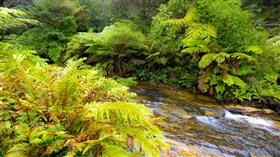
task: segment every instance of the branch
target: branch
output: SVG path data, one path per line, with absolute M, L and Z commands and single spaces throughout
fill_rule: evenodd
M 30 28 L 26 28 L 22 30 L 13 40 L 15 40 L 26 31 Z

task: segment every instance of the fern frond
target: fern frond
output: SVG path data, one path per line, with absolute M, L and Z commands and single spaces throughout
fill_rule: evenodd
M 11 9 L 0 7 L 0 30 L 6 30 L 10 28 L 19 27 L 27 27 L 29 25 L 39 25 L 39 22 L 35 20 L 20 18 L 25 15 L 25 13 L 19 10 Z
M 193 6 L 193 8 L 190 8 L 187 12 L 185 16 L 186 17 L 184 17 L 180 19 L 171 19 L 164 22 L 165 24 L 174 26 L 178 29 L 182 29 L 184 27 L 188 26 L 196 20 L 196 10 Z
M 207 53 L 210 51 L 208 47 L 208 46 L 211 42 L 212 37 L 213 38 L 216 38 L 217 34 L 215 29 L 213 26 L 204 24 L 198 24 L 194 23 L 190 25 L 186 31 L 185 36 L 186 36 L 182 41 L 182 42 L 184 49 L 180 52 L 185 53 L 189 53 L 191 54 L 198 53 L 202 52 Z
M 147 108 L 142 105 L 130 103 L 120 102 L 113 102 L 111 103 L 95 103 L 87 105 L 85 108 L 88 112 L 88 116 L 93 118 L 98 121 L 104 121 L 109 120 L 113 122 L 121 122 L 124 124 L 129 124 L 132 122 L 136 122 L 140 124 L 146 124 L 151 120 L 147 118 L 152 115 L 152 114 L 151 110 Z
M 203 55 L 199 63 L 198 62 L 199 67 L 203 69 L 210 65 L 215 59 L 216 54 L 214 53 L 210 53 Z
M 252 73 L 256 72 L 255 71 L 254 69 L 257 67 L 250 65 L 243 65 L 245 66 L 241 66 L 240 69 L 239 67 L 236 73 L 237 75 L 241 76 L 242 75 L 246 75 Z
M 217 34 L 217 33 L 214 27 L 210 25 L 206 24 L 202 24 L 194 23 L 186 30 L 186 35 L 185 33 L 186 38 L 195 39 L 199 39 L 203 41 L 204 41 L 205 44 L 208 44 L 211 37 L 212 38 L 216 38 Z
M 26 152 L 28 150 L 27 148 L 28 144 L 27 143 L 23 143 L 21 144 L 17 144 L 10 148 L 5 156 L 8 157 L 27 157 Z
M 251 56 L 244 53 L 241 53 L 238 52 L 234 53 L 229 57 L 234 58 L 241 60 L 241 59 L 245 59 L 249 61 L 255 61 L 254 57 Z
M 102 153 L 102 157 L 129 157 L 129 153 L 125 150 L 124 151 L 123 147 L 114 143 L 104 142 L 101 143 L 101 144 L 104 150 Z
M 247 83 L 243 83 L 245 82 L 238 77 L 231 75 L 228 74 L 226 78 L 223 79 L 223 82 L 227 84 L 229 86 L 236 85 L 242 88 L 245 88 L 246 84 Z
M 207 47 L 189 47 L 185 48 L 180 52 L 185 53 L 193 54 L 201 52 L 208 52 L 209 51 Z
M 222 63 L 231 56 L 230 55 L 230 54 L 223 52 L 219 52 L 221 53 L 216 54 L 214 58 L 214 59 L 218 64 Z
M 264 51 L 258 46 L 247 46 L 240 48 L 245 52 L 252 52 L 256 54 L 260 54 Z

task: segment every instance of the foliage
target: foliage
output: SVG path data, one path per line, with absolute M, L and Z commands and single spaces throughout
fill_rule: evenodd
M 241 10 L 239 2 L 235 1 L 224 1 L 216 0 L 214 1 L 197 1 L 194 6 L 189 8 L 185 16 L 179 19 L 170 19 L 163 22 L 164 26 L 175 30 L 179 36 L 184 29 L 185 31 L 185 37 L 181 37 L 182 44 L 181 55 L 191 55 L 193 59 L 188 61 L 196 61 L 191 63 L 197 68 L 201 69 L 199 79 L 197 79 L 197 86 L 200 91 L 204 93 L 208 92 L 208 93 L 216 98 L 221 100 L 225 98 L 230 99 L 248 100 L 257 99 L 263 96 L 268 96 L 267 88 L 277 92 L 277 85 L 273 87 L 263 81 L 256 82 L 263 85 L 257 90 L 253 91 L 248 87 L 252 87 L 252 80 L 259 65 L 257 62 L 257 55 L 262 55 L 263 50 L 261 47 L 265 38 L 264 33 L 256 30 L 251 23 L 249 14 L 245 11 Z M 270 92 L 270 96 L 278 97 L 277 94 Z M 225 19 L 226 26 L 222 23 Z M 237 17 L 242 15 L 242 19 Z M 254 33 L 249 35 L 250 31 Z M 258 44 L 261 46 L 254 46 Z
M 70 41 L 72 35 L 79 30 L 87 30 L 86 25 L 87 21 L 87 17 L 85 13 L 81 7 L 79 7 L 73 2 L 65 0 L 56 1 L 52 0 L 48 1 L 42 1 L 36 0 L 29 12 L 30 16 L 42 23 L 41 27 L 27 31 L 18 41 L 23 45 L 27 45 L 27 48 L 36 50 L 40 56 L 48 59 L 52 62 L 58 62 L 58 60 L 65 47 L 67 42 Z
M 109 75 L 116 74 L 122 76 L 130 72 L 133 66 L 137 65 L 137 60 L 141 65 L 141 60 L 137 59 L 137 55 L 146 49 L 145 43 L 145 37 L 141 32 L 134 30 L 132 26 L 130 26 L 125 23 L 117 23 L 107 27 L 99 34 L 85 33 L 80 33 L 74 36 L 71 41 L 67 45 L 67 51 L 64 57 L 65 61 L 71 57 L 75 57 L 77 58 L 86 56 L 88 58 L 86 62 L 94 65 L 98 64 L 107 70 Z
M 0 7 L 0 32 L 2 32 L 3 37 L 5 33 L 8 29 L 15 28 L 20 28 L 18 27 L 27 28 L 30 26 L 28 25 L 38 25 L 39 23 L 39 22 L 35 20 L 29 19 L 24 18 L 25 15 L 27 15 L 23 12 L 19 10 L 11 9 Z
M 0 52 L 1 57 L 0 64 L 0 112 L 1 116 L 0 123 L 0 156 L 15 156 L 112 156 L 112 154 L 122 156 L 159 156 L 158 150 L 166 148 L 167 145 L 162 141 L 163 137 L 159 129 L 153 125 L 152 111 L 144 106 L 139 104 L 134 103 L 132 99 L 135 94 L 127 92 L 127 88 L 117 83 L 111 79 L 104 79 L 97 71 L 85 69 L 81 69 L 83 60 L 72 61 L 70 59 L 64 67 L 57 67 L 46 64 L 45 61 L 38 57 L 33 55 L 34 51 L 24 50 L 19 50 L 12 48 L 12 45 L 0 43 Z
M 96 1 L 88 0 L 79 0 L 79 5 L 83 8 L 85 12 L 88 17 L 88 23 L 89 27 L 94 28 L 92 29 L 96 32 L 100 32 L 107 26 L 111 24 L 113 14 L 112 14 L 110 6 L 111 6 L 111 2 L 107 0 L 94 0 Z
M 217 31 L 218 36 L 217 37 L 217 43 L 221 46 L 225 48 L 230 48 L 235 49 L 239 47 L 253 45 L 261 45 L 265 44 L 266 39 L 266 35 L 262 32 L 257 30 L 252 24 L 251 16 L 248 12 L 241 9 L 239 0 L 226 1 L 222 0 L 201 0 L 197 1 L 196 5 L 201 23 L 207 23 L 212 25 Z
M 182 32 L 178 31 L 178 27 L 182 27 L 181 26 L 171 25 L 170 26 L 170 22 L 165 22 L 173 18 L 182 17 L 184 17 L 187 10 L 187 9 L 191 8 L 191 4 L 189 1 L 185 0 L 170 0 L 167 4 L 163 4 L 160 6 L 158 14 L 155 16 L 153 18 L 151 29 L 151 37 L 153 44 L 152 42 L 151 53 L 154 54 L 159 53 L 156 58 L 165 58 L 168 60 L 178 60 L 181 56 L 176 52 L 180 51 L 181 45 L 179 41 L 181 40 L 184 34 Z M 189 18 L 188 16 L 185 17 Z

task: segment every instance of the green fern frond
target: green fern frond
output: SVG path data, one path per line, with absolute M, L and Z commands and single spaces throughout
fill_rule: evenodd
M 214 59 L 218 64 L 222 63 L 231 56 L 230 55 L 230 54 L 223 52 L 219 52 L 221 53 L 216 54 L 214 58 Z
M 171 19 L 164 22 L 165 24 L 174 26 L 178 29 L 182 29 L 184 27 L 188 26 L 196 20 L 196 10 L 193 6 L 193 8 L 190 8 L 187 12 L 185 16 L 186 17 L 184 17 L 180 19 Z
M 183 47 L 184 47 L 182 51 L 180 52 L 185 53 L 189 53 L 191 54 L 198 53 L 202 52 L 207 53 L 210 51 L 208 47 L 208 46 L 211 42 L 212 37 L 213 38 L 216 38 L 217 34 L 215 29 L 213 26 L 204 24 L 199 24 L 193 23 L 186 31 L 185 37 L 182 41 Z
M 249 61 L 255 61 L 255 59 L 251 56 L 244 53 L 241 53 L 238 52 L 234 53 L 229 57 L 234 58 L 241 60 L 241 59 L 245 59 Z
M 216 38 L 217 34 L 217 33 L 214 27 L 210 25 L 206 24 L 202 24 L 194 23 L 186 30 L 186 35 L 185 33 L 186 38 L 195 39 L 199 39 L 203 41 L 204 41 L 205 44 L 208 44 L 211 37 L 212 38 Z
M 280 48 L 280 35 L 276 35 L 278 36 L 272 37 L 272 38 L 268 40 L 267 45 L 268 48 L 272 49 L 276 48 Z
M 129 153 L 125 150 L 122 147 L 122 146 L 114 144 L 115 143 L 103 142 L 101 144 L 104 150 L 102 153 L 102 157 L 129 157 Z
M 26 152 L 28 150 L 27 148 L 28 144 L 27 143 L 23 143 L 21 144 L 17 144 L 12 147 L 8 150 L 6 155 L 4 156 L 9 157 L 27 157 Z
M 58 60 L 61 54 L 62 48 L 60 47 L 53 47 L 55 48 L 50 48 L 48 51 L 48 55 L 51 60 L 53 61 L 57 61 L 57 58 Z
M 247 46 L 240 48 L 245 52 L 252 52 L 256 54 L 260 54 L 264 51 L 258 46 Z
M 120 102 L 113 102 L 111 103 L 95 103 L 87 105 L 85 108 L 88 112 L 88 117 L 92 117 L 98 121 L 104 121 L 109 120 L 113 122 L 121 122 L 124 124 L 129 124 L 132 122 L 136 122 L 140 124 L 146 124 L 151 120 L 147 118 L 152 115 L 152 114 L 151 110 L 147 108 L 142 105 L 130 103 Z
M 194 54 L 200 52 L 205 52 L 205 50 L 207 51 L 207 49 L 201 49 L 203 48 L 195 47 L 186 47 L 188 48 L 185 48 L 180 52 L 185 53 Z
M 0 7 L 0 30 L 6 30 L 10 28 L 19 27 L 27 27 L 29 25 L 39 25 L 39 22 L 35 20 L 20 18 L 25 15 L 25 13 L 19 10 L 11 9 Z
M 216 54 L 214 53 L 210 53 L 203 55 L 199 63 L 198 62 L 199 67 L 203 69 L 210 65 L 215 59 Z
M 226 78 L 223 79 L 223 82 L 227 84 L 229 86 L 236 85 L 242 88 L 245 88 L 246 84 L 247 83 L 243 83 L 245 82 L 238 77 L 231 75 L 228 74 Z
M 199 63 L 198 62 L 199 67 L 203 69 L 210 65 L 213 61 L 214 61 L 219 64 L 224 62 L 224 61 L 230 57 L 230 54 L 223 52 L 221 52 L 217 54 L 215 53 L 211 53 L 203 55 Z
M 257 67 L 250 65 L 246 65 L 239 67 L 236 73 L 236 74 L 240 76 L 245 75 L 252 73 L 256 72 L 255 71 L 255 68 Z

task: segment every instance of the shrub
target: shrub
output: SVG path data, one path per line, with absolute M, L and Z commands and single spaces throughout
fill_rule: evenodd
M 136 103 L 133 100 L 134 94 L 127 91 L 127 88 L 117 83 L 111 79 L 105 79 L 96 71 L 82 68 L 82 64 L 83 60 L 69 61 L 63 68 L 48 65 L 42 59 L 37 56 L 32 55 L 33 51 L 15 50 L 11 45 L 0 43 L 0 134 L 0 156 L 18 156 L 22 157 L 29 156 L 119 156 L 159 156 L 158 151 L 163 148 L 166 148 L 166 144 L 162 140 L 163 136 L 161 132 L 153 123 L 152 111 L 144 106 Z

